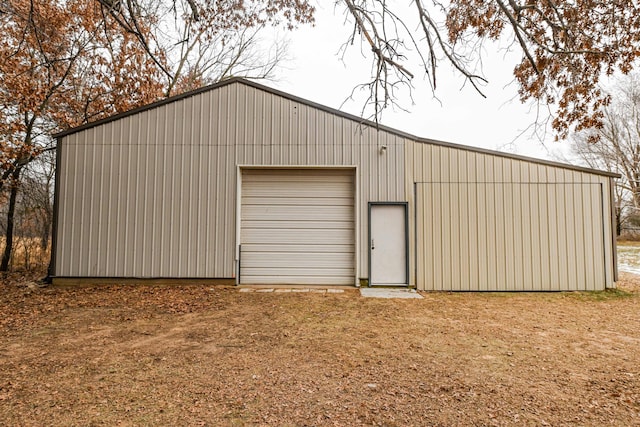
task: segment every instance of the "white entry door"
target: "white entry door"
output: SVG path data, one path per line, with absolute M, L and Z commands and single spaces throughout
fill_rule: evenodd
M 369 241 L 370 259 L 370 284 L 374 286 L 408 286 L 407 267 L 407 204 L 379 204 L 371 203 L 370 208 L 370 237 Z

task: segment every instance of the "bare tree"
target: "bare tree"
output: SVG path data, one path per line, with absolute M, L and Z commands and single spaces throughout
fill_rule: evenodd
M 296 23 L 311 22 L 313 9 L 306 1 L 292 0 L 203 1 L 197 0 L 129 0 L 125 2 L 115 2 L 111 0 L 96 0 L 100 5 L 103 14 L 136 38 L 149 57 L 156 65 L 164 80 L 165 97 L 233 76 L 238 76 L 255 79 L 273 78 L 275 69 L 286 56 L 286 43 L 278 40 L 267 53 L 262 47 L 258 36 L 268 23 L 283 24 L 288 28 L 293 28 Z
M 623 177 L 617 181 L 617 206 L 620 228 L 629 215 L 640 213 L 640 74 L 631 74 L 618 80 L 607 93 L 611 98 L 611 103 L 601 109 L 603 118 L 603 123 L 602 127 L 591 129 L 576 133 L 571 136 L 571 148 L 574 155 L 583 163 L 593 168 L 608 170 L 618 173 Z
M 203 31 L 188 37 L 188 30 L 184 30 L 185 36 L 183 40 L 173 46 L 169 46 L 164 50 L 168 52 L 167 69 L 171 71 L 167 78 L 165 95 L 169 96 L 233 77 L 241 77 L 257 80 L 274 79 L 276 70 L 287 58 L 288 43 L 284 40 L 276 40 L 268 47 L 263 45 L 260 35 L 264 31 L 264 26 L 253 28 L 244 28 L 237 31 L 208 35 Z
M 0 229 L 6 237 L 9 228 L 11 228 L 13 249 L 11 253 L 3 252 L 3 259 L 7 269 L 14 269 L 18 267 L 29 269 L 36 267 L 42 268 L 46 267 L 49 257 L 49 244 L 53 213 L 52 201 L 55 160 L 54 152 L 48 151 L 38 156 L 22 169 L 19 184 L 14 191 L 10 191 L 9 199 L 13 198 L 13 203 L 7 203 L 7 200 L 0 204 Z

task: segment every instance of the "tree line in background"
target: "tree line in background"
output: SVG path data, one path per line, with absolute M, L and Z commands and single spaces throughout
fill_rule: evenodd
M 269 52 L 260 45 L 259 34 L 266 26 L 279 26 L 289 30 L 313 22 L 314 6 L 307 0 L 0 0 L 0 145 L 0 223 L 3 233 L 0 271 L 46 263 L 51 228 L 55 141 L 51 134 L 233 76 L 270 79 L 286 53 L 286 45 L 276 42 Z M 410 98 L 414 75 L 421 74 L 436 94 L 438 72 L 443 66 L 457 73 L 480 95 L 487 80 L 481 69 L 486 42 L 503 44 L 505 50 L 517 50 L 523 55 L 513 71 L 520 99 L 549 112 L 550 124 L 559 139 L 571 137 L 575 153 L 590 166 L 618 171 L 625 177 L 618 188 L 620 219 L 640 204 L 639 133 L 637 94 L 620 86 L 611 92 L 601 89 L 600 80 L 605 76 L 629 74 L 640 55 L 640 15 L 636 1 L 478 0 L 452 0 L 446 4 L 435 0 L 413 0 L 406 5 L 380 0 L 335 0 L 336 25 L 352 24 L 353 32 L 343 47 L 342 54 L 361 54 L 371 59 L 371 73 L 358 88 L 367 93 L 362 113 L 378 122 L 384 109 Z

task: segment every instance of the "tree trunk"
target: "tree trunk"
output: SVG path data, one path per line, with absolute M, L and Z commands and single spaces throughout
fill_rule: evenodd
M 50 222 L 46 221 L 42 228 L 41 232 L 40 243 L 40 247 L 42 251 L 46 251 L 49 245 L 50 235 L 50 226 L 51 226 Z
M 620 237 L 622 230 L 622 209 L 618 208 L 617 207 L 615 211 L 616 223 L 616 237 Z
M 640 209 L 640 187 L 632 184 L 631 187 L 631 193 L 633 201 L 634 207 Z
M 13 247 L 13 242 L 14 220 L 18 189 L 18 180 L 22 169 L 18 168 L 12 173 L 12 184 L 10 194 L 7 216 L 7 225 L 6 232 L 5 247 L 1 262 L 0 263 L 0 271 L 4 272 L 8 271 Z
M 49 197 L 47 197 L 44 202 L 45 206 L 43 206 L 44 213 L 42 216 L 42 228 L 40 233 L 41 243 L 41 250 L 45 252 L 49 245 L 52 230 L 53 212 L 52 206 L 49 200 Z M 47 184 L 47 196 L 49 193 L 49 187 Z

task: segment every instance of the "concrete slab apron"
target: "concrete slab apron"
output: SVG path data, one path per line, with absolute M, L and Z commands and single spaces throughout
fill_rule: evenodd
M 310 288 L 240 288 L 238 292 L 247 293 L 319 293 L 326 294 L 324 293 L 333 294 L 344 293 L 344 290 L 340 289 L 336 289 Z
M 390 298 L 413 299 L 422 299 L 423 297 L 414 290 L 406 289 L 399 289 L 377 288 L 361 288 L 360 292 L 363 297 L 372 298 Z

